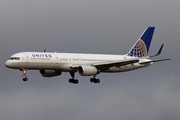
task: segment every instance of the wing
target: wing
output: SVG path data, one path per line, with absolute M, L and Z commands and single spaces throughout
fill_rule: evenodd
M 118 66 L 122 66 L 135 63 L 139 62 L 139 59 L 127 59 L 125 60 L 113 61 L 105 62 L 101 62 L 92 64 L 92 66 L 99 67 L 109 67 Z
M 96 67 L 100 69 L 107 69 L 111 67 L 115 67 L 114 66 L 118 67 L 126 65 L 135 63 L 139 62 L 139 59 L 135 58 L 131 59 L 129 59 L 114 61 L 100 62 L 90 64 L 90 66 L 92 66 Z M 75 69 L 79 67 L 80 66 L 82 65 L 72 65 L 71 68 Z

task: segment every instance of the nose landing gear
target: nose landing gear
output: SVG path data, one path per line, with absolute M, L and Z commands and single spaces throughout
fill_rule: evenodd
M 24 76 L 23 81 L 28 81 L 28 79 L 29 78 L 25 77 Z
M 19 70 L 22 71 L 23 74 L 21 75 L 24 76 L 23 81 L 28 81 L 28 79 L 26 75 L 26 70 L 24 69 Z

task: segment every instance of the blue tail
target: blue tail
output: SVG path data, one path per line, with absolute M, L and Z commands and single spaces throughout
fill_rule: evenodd
M 144 32 L 137 41 L 128 53 L 127 55 L 129 56 L 138 57 L 143 57 L 148 56 L 148 54 L 150 46 L 154 31 L 155 27 L 147 27 L 145 31 Z

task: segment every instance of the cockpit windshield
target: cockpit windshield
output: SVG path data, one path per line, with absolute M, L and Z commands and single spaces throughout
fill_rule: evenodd
M 20 58 L 18 57 L 11 57 L 10 60 L 20 60 Z

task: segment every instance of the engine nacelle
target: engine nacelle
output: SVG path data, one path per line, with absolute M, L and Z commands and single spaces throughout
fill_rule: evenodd
M 52 77 L 61 75 L 62 72 L 61 71 L 51 70 L 41 70 L 39 71 L 42 76 L 45 77 Z
M 99 72 L 97 68 L 92 66 L 79 66 L 77 70 L 78 70 L 79 74 L 83 76 L 89 76 L 98 74 Z

